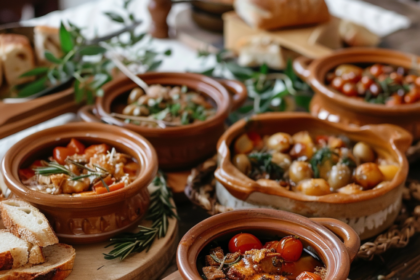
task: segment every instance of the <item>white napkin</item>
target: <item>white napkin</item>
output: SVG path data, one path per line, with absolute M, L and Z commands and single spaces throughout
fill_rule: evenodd
M 399 14 L 365 2 L 357 0 L 326 0 L 329 9 L 331 14 L 342 19 L 348 20 L 363 26 L 379 36 L 382 37 L 386 36 L 398 30 L 408 28 L 411 24 L 408 18 Z

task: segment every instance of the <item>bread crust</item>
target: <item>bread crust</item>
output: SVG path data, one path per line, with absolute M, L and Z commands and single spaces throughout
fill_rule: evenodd
M 0 202 L 0 206 L 1 216 L 4 225 L 11 233 L 20 238 L 37 246 L 44 247 L 55 244 L 59 242 L 48 221 L 45 217 L 39 210 L 28 203 L 23 201 L 19 200 L 10 199 L 2 202 Z M 11 203 L 17 203 L 23 207 L 28 207 L 33 211 L 37 212 L 44 217 L 45 221 L 48 225 L 47 230 L 42 233 L 42 241 L 36 234 L 25 227 L 25 225 L 21 225 L 16 222 L 10 217 L 7 209 L 4 203 Z
M 258 0 L 235 0 L 235 6 L 238 13 L 245 21 L 255 28 L 266 29 L 276 29 L 286 27 L 314 24 L 326 22 L 330 19 L 328 8 L 324 0 L 266 0 L 262 1 Z
M 6 252 L 0 253 L 0 270 L 8 270 L 12 269 L 13 265 L 13 259 L 12 255 L 10 251 Z

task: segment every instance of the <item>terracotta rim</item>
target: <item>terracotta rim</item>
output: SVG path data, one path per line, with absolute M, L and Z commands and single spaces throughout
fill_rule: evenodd
M 33 134 L 21 140 L 11 147 L 3 159 L 1 168 L 4 175 L 7 186 L 18 196 L 30 202 L 43 205 L 62 207 L 65 206 L 79 206 L 85 208 L 91 208 L 111 204 L 125 199 L 137 193 L 143 188 L 148 186 L 152 181 L 157 172 L 158 164 L 156 152 L 148 141 L 139 135 L 126 129 L 102 124 L 77 122 L 51 128 Z M 53 146 L 56 141 L 73 138 L 92 138 L 95 142 L 99 142 L 114 145 L 125 146 L 130 155 L 140 162 L 141 168 L 137 178 L 127 187 L 113 192 L 98 195 L 82 197 L 77 197 L 57 196 L 46 194 L 31 190 L 22 184 L 19 178 L 18 171 L 21 164 L 32 154 L 38 150 Z
M 210 97 L 216 104 L 217 108 L 216 114 L 211 118 L 202 122 L 192 124 L 178 127 L 169 127 L 164 129 L 143 127 L 126 123 L 111 116 L 111 106 L 114 101 L 119 95 L 123 94 L 136 86 L 131 80 L 125 77 L 119 79 L 105 88 L 106 96 L 97 98 L 96 103 L 96 109 L 99 117 L 105 118 L 109 123 L 148 135 L 158 134 L 177 135 L 187 132 L 191 133 L 195 131 L 199 132 L 202 129 L 219 125 L 221 119 L 226 119 L 230 110 L 232 105 L 231 98 L 226 88 L 222 85 L 223 81 L 219 82 L 213 79 L 203 75 L 190 73 L 164 73 L 166 72 L 153 73 L 153 72 L 139 75 L 147 84 L 152 84 L 177 85 L 181 86 L 186 84 L 181 79 L 188 79 L 190 83 L 189 87 L 204 93 Z M 242 102 L 246 94 L 246 87 L 238 82 L 228 81 L 227 86 L 242 92 L 233 98 L 233 103 Z M 216 98 L 208 91 L 216 91 L 220 93 L 222 98 Z
M 218 143 L 219 167 L 215 173 L 217 180 L 221 182 L 233 196 L 245 201 L 251 193 L 258 192 L 285 197 L 295 200 L 302 201 L 312 201 L 328 203 L 351 203 L 375 198 L 383 195 L 404 183 L 408 173 L 408 164 L 405 153 L 412 141 L 412 136 L 406 131 L 398 126 L 390 125 L 368 125 L 360 127 L 352 127 L 321 120 L 306 113 L 266 113 L 251 117 L 248 121 L 242 120 L 237 122 L 228 129 L 220 139 Z M 383 144 L 390 144 L 392 148 L 391 154 L 395 154 L 400 168 L 392 181 L 381 188 L 368 190 L 358 194 L 349 195 L 337 193 L 330 194 L 322 196 L 309 196 L 296 192 L 286 190 L 281 188 L 262 186 L 239 171 L 231 162 L 231 154 L 230 150 L 231 144 L 240 134 L 246 132 L 246 126 L 253 122 L 257 124 L 266 121 L 287 120 L 292 119 L 303 123 L 308 122 L 315 122 L 320 124 L 327 130 L 335 130 L 354 137 L 358 135 L 367 134 L 373 137 L 378 137 L 383 141 L 375 146 L 379 147 Z
M 204 247 L 213 240 L 224 235 L 235 232 L 248 230 L 275 231 L 287 235 L 294 234 L 299 236 L 316 250 L 326 266 L 328 271 L 326 279 L 347 279 L 350 268 L 350 263 L 356 254 L 360 245 L 360 240 L 356 233 L 347 225 L 339 221 L 332 219 L 319 219 L 316 222 L 302 216 L 288 212 L 278 210 L 266 209 L 249 209 L 245 210 L 237 210 L 213 216 L 201 222 L 188 231 L 181 240 L 177 252 L 177 262 L 179 270 L 184 279 L 192 280 L 199 279 L 200 275 L 197 269 L 197 257 Z M 317 222 L 320 222 L 330 228 L 341 228 L 342 232 L 336 231 L 346 242 L 347 246 L 344 245 L 337 236 Z
M 314 60 L 302 58 L 298 58 L 294 66 L 295 70 L 300 73 L 302 78 L 308 81 L 319 93 L 332 102 L 337 103 L 344 107 L 354 110 L 364 112 L 368 114 L 377 113 L 384 114 L 420 114 L 420 102 L 390 107 L 378 104 L 374 104 L 347 97 L 331 88 L 326 86 L 324 80 L 326 75 L 330 70 L 343 63 L 382 63 L 405 67 L 410 69 L 412 66 L 411 62 L 414 57 L 420 64 L 420 58 L 414 55 L 404 53 L 392 50 L 373 48 L 349 48 L 337 51 L 332 54 L 319 59 Z M 310 65 L 303 65 L 308 62 Z

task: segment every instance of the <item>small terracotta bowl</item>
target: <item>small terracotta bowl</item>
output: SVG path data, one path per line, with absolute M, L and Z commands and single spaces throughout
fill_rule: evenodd
M 147 211 L 150 202 L 150 198 L 147 187 L 156 175 L 158 166 L 156 153 L 150 143 L 142 137 L 128 130 L 103 124 L 74 123 L 51 128 L 32 134 L 12 146 L 6 154 L 2 162 L 1 171 L 3 172 L 6 185 L 12 191 L 13 195 L 32 204 L 45 214 L 61 242 L 80 244 L 104 241 L 115 235 L 124 231 L 137 224 Z M 31 190 L 21 183 L 18 173 L 19 168 L 28 166 L 36 159 L 42 158 L 51 154 L 54 147 L 67 145 L 71 138 L 75 138 L 88 145 L 104 143 L 116 148 L 116 149 L 133 157 L 141 166 L 137 179 L 127 187 L 110 193 L 83 197 L 73 197 L 61 195 L 50 195 Z
M 93 114 L 90 107 L 81 108 L 78 115 L 86 122 L 100 122 L 102 119 L 108 123 L 125 128 L 138 133 L 150 141 L 158 153 L 159 167 L 165 170 L 184 169 L 194 166 L 212 156 L 215 152 L 218 139 L 223 133 L 225 129 L 224 122 L 230 111 L 238 108 L 247 99 L 247 91 L 245 86 L 240 82 L 228 80 L 217 81 L 203 75 L 188 73 L 147 73 L 138 76 L 150 85 L 157 84 L 173 86 L 186 86 L 191 89 L 203 93 L 213 100 L 217 108 L 216 115 L 206 121 L 178 127 L 158 128 L 149 128 L 126 123 L 111 116 L 111 112 L 121 112 L 126 104 L 129 91 L 137 86 L 129 79 L 124 77 L 111 82 L 105 89 L 104 97 L 97 98 Z M 234 93 L 232 97 L 228 94 L 228 90 Z
M 309 83 L 316 93 L 310 104 L 310 108 L 311 114 L 319 118 L 333 122 L 358 125 L 387 123 L 397 125 L 409 131 L 417 141 L 420 139 L 420 102 L 412 104 L 393 106 L 388 106 L 370 103 L 347 97 L 331 88 L 325 84 L 325 77 L 328 72 L 341 64 L 376 63 L 387 64 L 404 67 L 408 69 L 412 68 L 413 59 L 419 63 L 420 59 L 416 56 L 386 49 L 366 48 L 351 48 L 338 51 L 330 55 L 314 60 L 303 57 L 298 58 L 294 61 L 293 66 L 296 73 L 304 80 Z
M 215 173 L 217 179 L 216 188 L 217 196 L 221 204 L 236 209 L 245 208 L 266 207 L 289 211 L 308 217 L 328 217 L 338 219 L 348 224 L 364 239 L 377 235 L 385 229 L 392 225 L 398 214 L 401 207 L 402 193 L 408 172 L 408 163 L 404 153 L 411 144 L 412 138 L 410 134 L 401 128 L 393 125 L 374 125 L 359 127 L 352 127 L 320 120 L 306 113 L 268 113 L 255 116 L 248 121 L 242 120 L 230 127 L 221 138 L 218 144 L 219 167 Z M 261 135 L 270 135 L 280 131 L 292 134 L 304 130 L 312 134 L 321 134 L 344 135 L 355 141 L 362 141 L 371 145 L 377 154 L 385 158 L 390 158 L 401 167 L 392 181 L 377 189 L 368 190 L 358 194 L 350 195 L 335 193 L 322 196 L 308 196 L 279 187 L 271 186 L 262 186 L 239 171 L 231 162 L 232 155 L 230 149 L 235 139 L 245 132 L 253 131 Z
M 350 265 L 359 250 L 360 244 L 360 240 L 355 231 L 347 225 L 337 220 L 325 218 L 315 218 L 309 219 L 295 214 L 277 210 L 267 209 L 249 209 L 229 212 L 211 217 L 199 223 L 186 233 L 180 242 L 177 253 L 177 262 L 180 274 L 186 280 L 193 280 L 202 279 L 197 268 L 197 258 L 205 246 L 214 240 L 224 236 L 232 237 L 235 233 L 248 232 L 255 234 L 258 238 L 259 233 L 265 236 L 269 234 L 273 236 L 279 236 L 296 235 L 300 237 L 305 247 L 310 246 L 317 252 L 326 267 L 327 271 L 325 280 L 346 280 L 350 270 Z M 343 241 L 343 242 L 335 235 L 336 233 Z

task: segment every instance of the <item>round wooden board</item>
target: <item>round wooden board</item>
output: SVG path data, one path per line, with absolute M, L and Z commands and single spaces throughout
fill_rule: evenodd
M 111 248 L 104 248 L 108 242 L 89 245 L 75 245 L 76 253 L 76 257 L 73 270 L 67 280 L 90 280 L 94 279 L 109 280 L 129 280 L 133 279 L 152 280 L 160 279 L 159 277 L 170 263 L 176 251 L 178 243 L 177 241 L 178 223 L 177 219 L 170 219 L 169 224 L 168 231 L 165 237 L 161 239 L 156 239 L 148 252 L 142 252 L 137 254 L 133 254 L 122 262 L 118 259 L 112 260 L 105 260 L 103 254 L 110 252 Z M 141 225 L 150 226 L 150 223 L 143 221 Z

